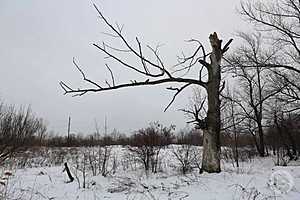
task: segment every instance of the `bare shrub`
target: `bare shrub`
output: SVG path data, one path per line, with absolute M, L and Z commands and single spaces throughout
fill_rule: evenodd
M 76 180 L 77 180 L 78 186 L 80 188 L 86 188 L 87 186 L 86 182 L 88 174 L 87 169 L 87 164 L 88 166 L 87 160 L 87 156 L 86 152 L 83 151 L 80 157 L 78 154 L 75 165 L 75 168 L 73 172 L 74 175 Z
M 0 163 L 11 157 L 15 154 L 19 152 L 25 151 L 29 146 L 32 146 L 35 142 L 35 136 L 38 136 L 40 140 L 44 135 L 46 131 L 46 127 L 42 120 L 34 116 L 31 111 L 30 107 L 17 109 L 13 106 L 7 106 L 1 103 L 0 108 Z
M 138 132 L 133 135 L 131 139 L 132 143 L 127 148 L 133 157 L 144 166 L 145 171 L 147 172 L 151 170 L 153 173 L 157 173 L 157 170 L 160 150 L 164 147 L 172 142 L 174 126 L 172 125 L 169 127 L 165 127 L 157 122 L 153 122 L 155 123 L 150 123 L 150 126 L 144 129 L 140 129 Z
M 275 165 L 278 166 L 287 166 L 290 161 L 290 160 L 289 156 L 288 156 L 283 148 L 278 148 L 276 154 L 276 159 L 273 159 Z
M 236 149 L 231 148 L 227 147 L 224 147 L 222 150 L 221 155 L 222 159 L 223 159 L 227 162 L 231 162 L 234 168 L 236 161 L 237 158 L 238 160 L 238 161 L 245 162 L 252 162 L 255 156 L 258 156 L 257 150 L 252 147 L 240 147 Z M 239 157 L 238 158 L 235 157 L 235 153 L 237 150 Z
M 199 156 L 198 158 L 199 152 L 197 151 L 197 147 L 193 146 L 189 144 L 181 144 L 183 145 L 176 146 L 172 148 L 172 151 L 175 156 L 177 160 L 180 164 L 180 168 L 182 173 L 185 174 L 188 172 L 192 171 L 192 169 L 196 166 L 200 167 L 199 166 L 201 165 L 197 165 L 197 161 L 199 160 Z

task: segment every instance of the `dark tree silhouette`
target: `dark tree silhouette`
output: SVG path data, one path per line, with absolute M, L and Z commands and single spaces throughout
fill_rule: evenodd
M 275 88 L 283 88 L 281 91 L 282 96 L 281 100 L 288 104 L 293 103 L 293 109 L 299 109 L 300 93 L 300 37 L 300 0 L 284 0 L 264 1 L 258 0 L 254 1 L 246 0 L 241 2 L 241 14 L 262 34 L 264 41 L 263 41 L 269 50 L 274 49 L 278 49 L 276 53 L 272 56 L 277 58 L 264 63 L 255 63 L 263 67 L 271 67 L 275 75 L 273 79 Z M 298 104 L 295 108 L 296 103 Z
M 13 106 L 8 106 L 0 103 L 0 164 L 17 153 L 23 152 L 28 149 L 28 147 L 32 146 L 35 144 L 41 145 L 41 139 L 46 133 L 46 126 L 41 119 L 32 114 L 30 107 L 17 109 Z
M 243 45 L 236 49 L 230 58 L 226 59 L 231 65 L 233 74 L 238 80 L 239 88 L 236 92 L 235 98 L 230 98 L 230 100 L 235 102 L 240 107 L 244 117 L 248 119 L 246 123 L 250 122 L 252 124 L 249 128 L 248 132 L 253 135 L 256 146 L 260 156 L 265 156 L 264 128 L 265 115 L 265 111 L 264 107 L 269 100 L 281 92 L 285 86 L 274 88 L 271 86 L 272 82 L 266 77 L 270 77 L 272 67 L 268 67 L 267 64 L 271 61 L 275 60 L 278 49 L 275 48 L 271 51 L 266 51 L 262 48 L 261 43 L 262 42 L 259 34 L 250 34 L 240 33 L 239 35 L 243 41 Z

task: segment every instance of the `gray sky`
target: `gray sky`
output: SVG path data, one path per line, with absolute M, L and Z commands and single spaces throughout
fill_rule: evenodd
M 124 133 L 144 127 L 151 121 L 158 120 L 166 125 L 174 124 L 179 128 L 185 127 L 185 116 L 177 110 L 187 104 L 191 89 L 181 94 L 168 112 L 164 113 L 163 110 L 172 97 L 172 92 L 166 91 L 165 86 L 133 88 L 94 94 L 90 94 L 80 97 L 64 96 L 58 82 L 63 80 L 76 87 L 84 86 L 81 77 L 72 64 L 72 57 L 75 57 L 90 79 L 99 80 L 102 84 L 105 79 L 109 79 L 109 73 L 103 65 L 109 61 L 104 60 L 104 55 L 92 46 L 92 43 L 110 39 L 100 33 L 108 31 L 98 17 L 91 3 L 95 2 L 107 17 L 113 22 L 125 25 L 124 33 L 131 42 L 137 35 L 143 43 L 154 46 L 158 43 L 164 44 L 160 51 L 165 63 L 170 66 L 176 63 L 176 57 L 186 45 L 183 40 L 195 38 L 207 44 L 209 33 L 216 31 L 222 39 L 227 40 L 232 37 L 234 32 L 244 25 L 236 11 L 240 0 L 212 0 L 208 1 L 196 0 L 99 0 L 92 1 L 88 0 L 28 0 L 24 1 L 12 0 L 0 0 L 0 58 L 1 62 L 0 73 L 0 98 L 9 104 L 24 105 L 30 104 L 34 113 L 47 120 L 50 129 L 65 135 L 68 115 L 72 116 L 72 131 L 90 133 L 94 130 L 94 121 L 97 120 L 99 125 L 103 127 L 104 117 L 107 116 L 109 130 L 115 128 Z M 110 63 L 118 83 L 133 79 L 133 75 L 115 63 Z

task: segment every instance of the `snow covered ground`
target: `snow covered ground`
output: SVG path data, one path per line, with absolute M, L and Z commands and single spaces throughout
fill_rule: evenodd
M 183 176 L 177 168 L 178 164 L 172 154 L 171 149 L 166 149 L 161 152 L 163 170 L 155 174 L 149 173 L 147 176 L 142 168 L 135 168 L 129 167 L 125 169 L 121 167 L 117 168 L 116 173 L 110 174 L 106 177 L 100 175 L 94 176 L 88 171 L 86 183 L 86 188 L 82 188 L 82 178 L 81 174 L 77 172 L 79 178 L 68 184 L 68 178 L 65 172 L 63 172 L 63 166 L 56 166 L 29 168 L 11 170 L 12 175 L 10 176 L 4 174 L 7 170 L 4 169 L 0 170 L 0 177 L 4 178 L 0 187 L 0 191 L 6 199 L 37 199 L 74 200 L 74 199 L 83 200 L 111 199 L 116 200 L 138 200 L 143 199 L 148 200 L 197 200 L 201 199 L 206 200 L 278 200 L 282 199 L 287 200 L 300 200 L 300 163 L 294 162 L 285 167 L 274 166 L 274 161 L 271 157 L 265 158 L 256 158 L 251 161 L 245 162 L 241 162 L 239 169 L 233 167 L 231 162 L 222 161 L 222 172 L 217 174 L 198 174 L 197 169 Z M 120 147 L 115 147 L 113 151 L 120 159 L 127 154 L 125 150 Z M 291 175 L 291 177 L 277 177 L 278 173 Z M 75 163 L 69 163 L 72 172 L 77 173 L 74 170 Z M 285 181 L 289 182 L 290 185 L 285 185 Z M 280 193 L 280 187 L 284 189 Z

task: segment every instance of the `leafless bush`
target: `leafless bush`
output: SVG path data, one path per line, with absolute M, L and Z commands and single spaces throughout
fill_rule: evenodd
M 277 151 L 276 155 L 276 159 L 273 160 L 275 165 L 278 166 L 287 166 L 287 165 L 289 162 L 290 161 L 289 156 L 288 156 L 283 148 L 278 148 Z
M 185 174 L 190 171 L 192 171 L 192 169 L 196 167 L 200 170 L 200 164 L 198 163 L 200 154 L 196 146 L 193 146 L 189 144 L 181 144 L 183 145 L 176 146 L 172 148 L 172 152 L 175 156 L 177 160 L 180 164 L 180 168 L 182 173 Z
M 133 157 L 144 166 L 144 168 L 147 173 L 151 169 L 152 173 L 156 173 L 158 169 L 159 154 L 161 149 L 172 142 L 174 126 L 172 125 L 169 127 L 165 127 L 157 122 L 155 122 L 150 124 L 150 126 L 144 129 L 140 129 L 131 139 L 132 143 L 127 148 Z
M 252 162 L 253 158 L 258 155 L 257 151 L 254 148 L 250 147 L 240 147 L 236 150 L 232 148 L 224 147 L 222 150 L 221 155 L 222 159 L 223 159 L 228 162 L 231 162 L 234 167 L 235 165 L 236 159 L 234 155 L 235 153 L 235 151 L 237 151 L 239 156 L 238 157 L 238 161 L 245 162 Z
M 87 154 L 89 166 L 93 176 L 95 176 L 99 174 L 98 171 L 99 168 L 100 170 L 99 163 L 101 153 L 99 152 L 100 150 L 99 148 L 98 153 L 95 148 L 92 148 L 88 150 Z
M 33 145 L 37 135 L 41 139 L 46 131 L 46 127 L 42 120 L 34 116 L 31 111 L 29 107 L 27 109 L 23 108 L 17 109 L 13 106 L 7 106 L 1 103 L 0 108 L 0 163 L 1 163 L 18 152 L 25 151 L 28 147 Z
M 122 170 L 124 171 L 128 171 L 128 170 L 132 171 L 136 171 L 138 167 L 137 160 L 136 157 L 129 152 L 130 153 L 125 153 L 122 157 L 120 161 L 120 165 L 122 166 Z M 128 151 L 127 148 L 126 151 Z
M 89 169 L 91 170 L 93 176 L 100 174 L 103 176 L 107 176 L 110 171 L 109 169 L 108 171 L 108 165 L 111 158 L 111 154 L 112 148 L 111 146 L 98 146 L 100 147 L 88 148 L 86 151 L 88 161 L 89 165 Z
M 276 196 L 270 196 L 262 193 L 255 187 L 251 187 L 247 185 L 245 186 L 239 184 L 235 184 L 231 186 L 234 187 L 235 187 L 236 191 L 239 193 L 235 194 L 237 196 L 232 199 L 237 200 L 275 200 L 276 198 Z
M 88 182 L 88 179 L 92 176 L 96 176 L 100 174 L 103 176 L 106 176 L 116 168 L 116 166 L 112 165 L 111 169 L 108 169 L 110 158 L 111 160 L 111 155 L 112 147 L 110 146 L 100 146 L 98 147 L 94 147 L 86 148 L 82 149 L 82 151 L 78 153 L 74 161 L 75 163 L 73 173 L 78 183 L 79 188 L 85 188 L 89 187 L 91 186 L 89 185 L 93 183 Z
M 245 147 L 244 148 L 240 148 L 238 149 L 239 153 L 239 157 L 241 161 L 245 162 L 246 161 L 251 162 L 255 156 L 259 156 L 258 155 L 257 151 L 253 148 L 249 148 Z
M 87 187 L 86 180 L 87 182 L 88 170 L 88 157 L 87 153 L 83 151 L 81 156 L 78 155 L 76 160 L 75 167 L 73 173 L 78 184 L 79 189 L 80 187 L 85 188 Z
M 156 173 L 158 169 L 159 154 L 161 149 L 172 142 L 174 126 L 172 125 L 169 127 L 165 127 L 157 122 L 153 122 L 155 123 L 150 123 L 150 126 L 144 129 L 141 129 L 131 137 L 131 145 L 127 147 L 132 156 L 140 163 L 144 166 L 144 168 L 147 173 L 151 169 L 152 173 Z
M 101 164 L 102 162 L 101 172 L 102 176 L 107 176 L 107 175 L 109 172 L 107 168 L 108 168 L 108 164 L 111 157 L 111 153 L 112 147 L 110 146 L 106 146 L 102 147 L 99 148 L 102 148 L 102 154 L 101 158 L 102 156 Z
M 226 147 L 222 149 L 221 154 L 221 158 L 227 162 L 231 162 L 234 167 L 234 160 L 235 162 L 234 154 L 231 148 L 228 148 Z
M 277 158 L 284 156 L 289 158 L 289 160 L 297 160 L 299 155 L 300 138 L 299 136 L 300 130 L 299 132 L 300 122 L 300 114 L 290 114 L 292 113 L 285 114 L 281 111 L 281 107 L 279 105 L 272 113 L 272 122 L 270 122 L 270 126 L 268 127 L 266 136 L 266 140 L 269 146 L 273 151 L 273 155 L 277 155 Z M 278 155 L 278 153 L 284 155 Z M 279 162 L 276 163 L 279 164 Z

